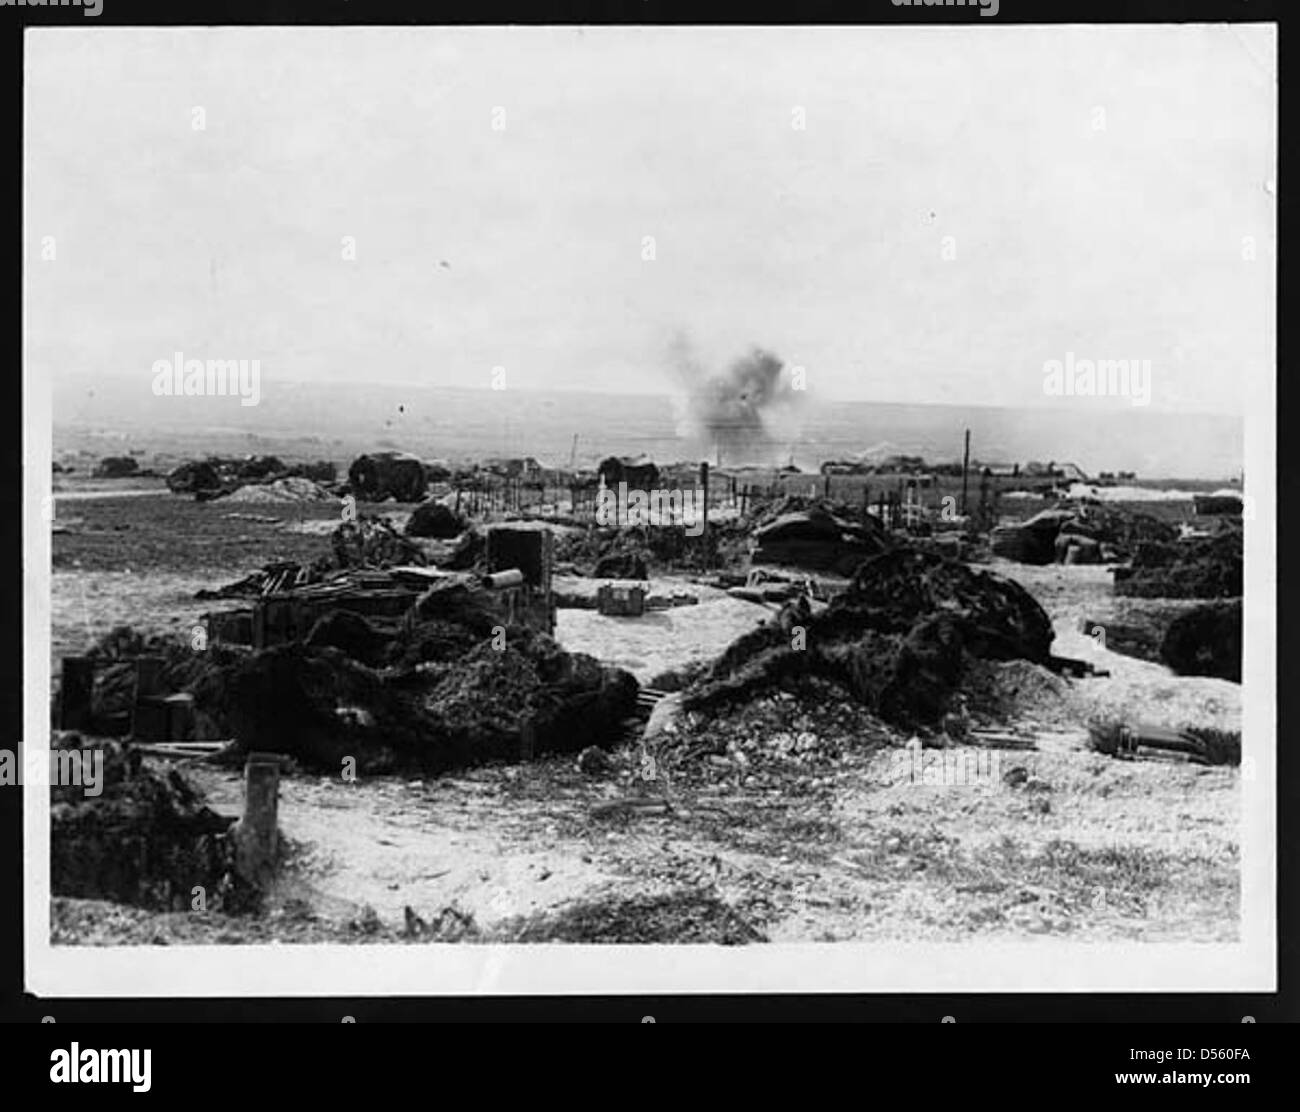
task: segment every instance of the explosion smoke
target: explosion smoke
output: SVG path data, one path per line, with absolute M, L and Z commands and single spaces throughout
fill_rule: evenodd
M 679 400 L 678 432 L 698 451 L 732 465 L 782 462 L 782 448 L 792 434 L 789 424 L 799 397 L 782 382 L 783 362 L 777 355 L 756 346 L 721 373 L 710 373 L 700 363 L 683 337 L 673 343 L 672 362 L 684 391 Z

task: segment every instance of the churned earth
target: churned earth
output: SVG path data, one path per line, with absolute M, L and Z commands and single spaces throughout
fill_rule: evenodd
M 997 562 L 994 569 L 1024 583 L 1054 619 L 1055 651 L 1110 669 L 1110 677 L 1067 681 L 1026 662 L 984 666 L 981 677 L 1002 710 L 999 731 L 1036 740 L 1037 749 L 908 749 L 908 739 L 824 688 L 776 691 L 710 718 L 676 715 L 646 743 L 630 741 L 602 772 L 582 772 L 571 757 L 486 767 L 427 779 L 379 777 L 348 781 L 290 772 L 281 779 L 279 822 L 289 850 L 282 874 L 261 915 L 154 911 L 91 900 L 53 899 L 53 939 L 68 944 L 126 944 L 493 941 L 673 942 L 926 941 L 1057 939 L 1227 942 L 1238 938 L 1240 771 L 1158 759 L 1122 761 L 1088 749 L 1086 723 L 1095 715 L 1137 714 L 1158 724 L 1240 726 L 1241 688 L 1227 681 L 1175 677 L 1160 665 L 1120 655 L 1080 630 L 1081 618 L 1104 622 L 1135 601 L 1111 599 L 1106 569 L 1083 566 L 1034 568 Z M 338 511 L 322 506 L 293 507 L 276 522 L 226 518 L 221 504 L 159 496 L 85 499 L 68 508 L 78 524 L 54 538 L 52 651 L 73 653 L 117 624 L 180 635 L 212 604 L 193 601 L 193 591 L 235 579 L 273 558 L 312 558 L 323 541 L 306 522 L 330 520 Z M 703 601 L 639 620 L 602 618 L 591 610 L 562 611 L 558 638 L 568 647 L 608 657 L 645 679 L 662 669 L 707 656 L 770 609 L 710 593 L 684 579 L 676 585 Z M 241 784 L 238 772 L 191 760 L 182 769 L 217 812 L 239 813 Z

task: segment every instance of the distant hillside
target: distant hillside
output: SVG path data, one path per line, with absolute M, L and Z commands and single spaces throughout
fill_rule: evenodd
M 362 451 L 396 447 L 430 458 L 467 459 L 492 455 L 531 455 L 551 465 L 567 463 L 578 434 L 577 461 L 589 465 L 610 454 L 646 453 L 665 462 L 699 455 L 678 436 L 672 401 L 666 397 L 417 387 L 382 383 L 279 383 L 263 378 L 260 405 L 245 407 L 234 397 L 156 397 L 149 377 L 139 379 L 66 379 L 52 387 L 55 453 L 82 450 L 99 455 L 134 450 L 167 458 L 220 453 L 273 452 L 287 458 L 328 458 L 344 463 Z M 810 471 L 825 460 L 855 455 L 887 441 L 891 449 L 936 461 L 960 459 L 963 429 L 972 429 L 972 457 L 987 462 L 1072 461 L 1088 472 L 1132 470 L 1144 478 L 1230 479 L 1240 474 L 1244 432 L 1240 419 L 1131 409 L 1026 410 L 944 405 L 900 405 L 813 401 L 807 406 L 799 437 L 782 451 Z

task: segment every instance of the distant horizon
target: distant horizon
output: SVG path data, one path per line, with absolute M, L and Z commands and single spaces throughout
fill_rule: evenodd
M 576 395 L 624 400 L 636 398 L 671 402 L 681 391 L 608 390 L 584 385 L 558 384 L 554 386 L 523 385 L 497 391 L 488 386 L 421 382 L 414 380 L 363 378 L 331 378 L 321 381 L 306 377 L 281 377 L 275 381 L 282 386 L 314 388 L 382 388 L 388 390 L 424 390 L 496 395 L 507 393 Z M 1125 413 L 1138 408 L 1125 398 L 1075 398 L 1068 404 L 1011 404 L 999 402 L 933 400 L 924 399 L 912 401 L 849 395 L 810 393 L 809 398 L 815 404 L 845 404 L 904 408 L 927 407 L 958 409 L 982 409 L 1040 414 L 1077 415 L 1081 407 L 1091 407 L 1094 412 Z M 1245 414 L 1190 408 L 1171 408 L 1153 405 L 1145 409 L 1152 415 L 1165 417 L 1192 416 L 1229 420 L 1244 420 Z M 66 377 L 65 381 L 106 381 L 143 385 L 142 393 L 148 392 L 148 376 L 129 376 L 121 372 L 103 374 L 78 370 Z
M 173 454 L 191 454 L 196 443 L 206 452 L 248 452 L 248 445 L 275 445 L 275 451 L 344 458 L 366 451 L 405 450 L 424 457 L 473 460 L 493 456 L 532 456 L 551 466 L 568 459 L 577 433 L 580 463 L 590 464 L 605 456 L 649 454 L 659 460 L 715 459 L 716 447 L 684 432 L 671 396 L 578 390 L 512 388 L 502 391 L 463 386 L 362 383 L 270 383 L 257 407 L 242 408 L 234 397 L 157 397 L 117 378 L 60 381 L 52 410 L 57 441 L 95 436 L 105 444 L 132 443 L 148 447 L 174 440 Z M 939 401 L 908 403 L 812 398 L 792 421 L 768 435 L 755 460 L 723 448 L 725 465 L 796 463 L 811 471 L 827 460 L 851 458 L 883 446 L 936 463 L 960 460 L 964 430 L 972 430 L 972 458 L 984 463 L 1072 462 L 1088 473 L 1132 471 L 1146 478 L 1198 480 L 1236 479 L 1243 469 L 1245 420 L 1222 414 L 1169 414 L 1132 407 L 1118 411 L 1085 405 L 1035 409 L 998 405 L 972 406 Z

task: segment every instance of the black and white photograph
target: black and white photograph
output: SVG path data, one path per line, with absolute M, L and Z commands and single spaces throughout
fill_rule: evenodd
M 23 78 L 23 448 L 25 716 L 21 743 L 0 753 L 0 781 L 24 789 L 25 967 L 29 991 L 48 997 L 791 992 L 1268 992 L 1276 985 L 1276 632 L 1277 26 L 1269 23 L 1011 24 L 993 6 L 960 25 L 860 26 L 96 26 L 28 27 Z

